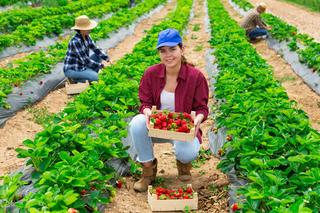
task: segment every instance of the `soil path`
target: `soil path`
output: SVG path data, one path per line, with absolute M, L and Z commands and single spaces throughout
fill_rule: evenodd
M 273 50 L 268 47 L 266 41 L 261 41 L 253 45 L 259 54 L 266 60 L 268 64 L 272 66 L 274 72 L 274 77 L 279 81 L 285 89 L 290 99 L 294 100 L 298 103 L 298 107 L 306 112 L 310 119 L 312 127 L 320 131 L 320 96 L 311 90 L 298 75 L 294 72 L 289 64 L 279 55 Z M 238 22 L 242 19 L 238 14 L 230 5 L 226 0 L 222 0 L 223 3 L 226 9 L 233 18 Z
M 24 164 L 24 159 L 20 159 L 16 157 L 15 148 L 21 147 L 23 140 L 30 138 L 34 138 L 35 134 L 43 129 L 40 125 L 36 124 L 33 118 L 34 113 L 30 113 L 29 110 L 23 110 L 7 121 L 4 127 L 0 129 L 0 176 L 15 170 Z M 162 9 L 151 17 L 142 21 L 136 26 L 134 34 L 128 37 L 114 48 L 108 50 L 108 53 L 113 62 L 114 62 L 120 59 L 126 54 L 132 52 L 134 47 L 145 35 L 147 30 L 148 30 L 155 24 L 160 23 L 167 14 L 172 11 L 176 4 L 176 0 L 172 0 L 171 3 L 166 4 Z M 31 109 L 47 109 L 49 113 L 56 113 L 62 110 L 73 98 L 67 95 L 64 88 L 50 92 L 42 101 L 37 104 L 33 105 Z
M 214 121 L 209 119 L 201 125 L 203 132 L 203 139 L 202 150 L 197 162 L 195 163 L 191 172 L 193 177 L 192 182 L 193 188 L 199 193 L 199 210 L 196 212 L 215 213 L 221 213 L 228 212 L 227 196 L 227 192 L 224 188 L 228 183 L 226 176 L 216 169 L 216 165 L 220 162 L 218 159 L 209 154 L 207 133 Z M 206 32 L 204 20 L 205 20 L 205 7 L 204 0 L 195 0 L 194 7 L 194 18 L 190 22 L 187 28 L 189 33 L 184 37 L 185 53 L 186 58 L 198 68 L 205 72 L 205 52 L 210 47 L 208 42 L 211 36 Z M 147 213 L 152 212 L 147 202 L 147 192 L 141 193 L 134 192 L 133 185 L 137 179 L 134 177 L 125 177 L 126 184 L 117 193 L 112 203 L 108 205 L 106 213 L 127 213 L 132 212 Z M 159 162 L 158 167 L 158 172 L 156 182 L 163 187 L 175 189 L 186 184 L 177 180 L 177 170 L 175 156 L 172 150 L 172 144 L 156 144 L 154 146 L 154 153 Z M 213 104 L 212 98 L 209 104 Z M 206 72 L 203 73 L 207 76 Z
M 316 41 L 320 42 L 320 33 L 319 29 L 320 17 L 320 13 L 314 12 L 312 12 L 304 8 L 300 7 L 296 5 L 281 1 L 275 0 L 264 0 L 262 1 L 266 3 L 268 7 L 267 12 L 269 12 L 279 17 L 286 22 L 297 27 L 300 33 L 305 33 L 309 35 L 315 39 Z M 254 6 L 263 0 L 249 0 Z

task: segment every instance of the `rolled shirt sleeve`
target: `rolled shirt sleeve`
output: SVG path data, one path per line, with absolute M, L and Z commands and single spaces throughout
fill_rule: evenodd
M 109 59 L 109 56 L 102 51 L 100 50 L 102 49 L 97 48 L 94 42 L 91 38 L 90 36 L 89 39 L 89 46 L 91 50 L 92 48 L 92 51 L 102 59 L 106 61 L 110 60 Z
M 149 72 L 146 71 L 141 79 L 139 89 L 139 97 L 141 104 L 139 109 L 140 113 L 144 114 L 143 113 L 143 110 L 146 108 L 152 108 L 152 105 L 154 105 L 153 100 L 151 79 L 149 75 Z

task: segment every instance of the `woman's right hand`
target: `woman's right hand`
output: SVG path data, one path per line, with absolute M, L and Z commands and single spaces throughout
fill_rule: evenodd
M 151 110 L 149 108 L 145 108 L 143 111 L 144 114 L 146 118 L 146 125 L 147 129 L 149 129 L 150 121 Z

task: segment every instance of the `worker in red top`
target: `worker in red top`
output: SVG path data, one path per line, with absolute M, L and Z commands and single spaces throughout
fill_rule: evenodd
M 191 181 L 191 161 L 197 158 L 199 152 L 201 140 L 201 131 L 199 131 L 193 141 L 186 142 L 161 139 L 155 139 L 148 136 L 148 126 L 151 109 L 153 105 L 157 106 L 157 109 L 190 113 L 195 110 L 196 114 L 194 121 L 195 129 L 199 128 L 200 123 L 204 121 L 208 115 L 208 96 L 209 92 L 207 80 L 202 73 L 192 65 L 187 62 L 184 56 L 184 47 L 178 31 L 174 29 L 167 29 L 159 33 L 157 47 L 160 56 L 161 62 L 148 68 L 145 72 L 141 80 L 139 90 L 139 97 L 141 102 L 140 111 L 141 114 L 135 116 L 129 124 L 129 136 L 137 153 L 137 161 L 141 163 L 143 168 L 142 178 L 134 184 L 134 190 L 141 192 L 146 191 L 148 187 L 155 179 L 157 171 L 157 159 L 155 159 L 153 152 L 153 142 L 168 142 L 173 145 L 175 152 L 178 171 L 178 178 L 182 181 Z

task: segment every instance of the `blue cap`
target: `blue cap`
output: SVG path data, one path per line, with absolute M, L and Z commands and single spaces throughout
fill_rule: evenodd
M 158 38 L 157 49 L 164 46 L 168 46 L 170 47 L 175 46 L 181 43 L 182 43 L 182 39 L 179 34 L 179 32 L 175 29 L 169 29 L 171 28 L 164 30 L 159 33 Z

